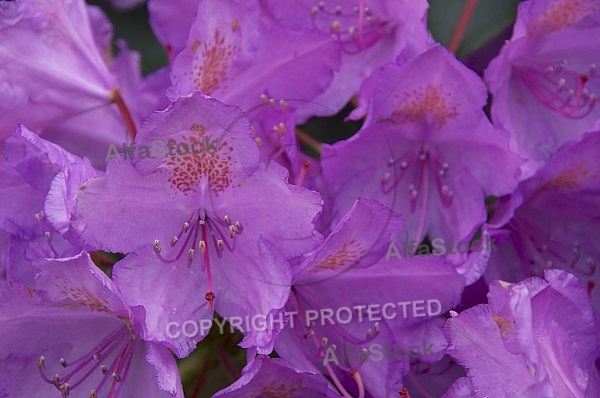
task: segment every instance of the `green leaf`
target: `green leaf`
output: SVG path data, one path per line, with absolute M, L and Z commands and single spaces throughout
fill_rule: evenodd
M 515 22 L 519 0 L 480 0 L 477 5 L 457 51 L 456 57 L 460 58 L 468 55 L 482 47 L 496 37 Z M 428 27 L 433 37 L 442 44 L 447 47 L 465 6 L 468 0 L 429 0 Z

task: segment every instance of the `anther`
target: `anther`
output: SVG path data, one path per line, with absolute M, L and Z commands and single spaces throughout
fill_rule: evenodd
M 238 221 L 235 222 L 235 226 L 236 228 L 238 233 L 241 233 L 243 230 L 243 225 Z
M 283 99 L 280 99 L 279 104 L 284 111 L 287 111 L 288 107 L 288 106 L 287 102 Z
M 38 367 L 43 368 L 44 368 L 45 357 L 44 356 L 40 356 L 38 359 Z
M 45 231 L 47 232 L 44 232 L 44 236 L 46 240 L 51 240 L 52 237 L 50 232 L 49 231 Z
M 35 214 L 36 219 L 40 222 L 43 222 L 45 217 L 44 216 L 43 210 Z
M 101 374 L 105 375 L 106 374 L 108 369 L 106 365 L 102 365 L 101 364 L 100 369 Z
M 62 367 L 67 367 L 67 363 L 65 359 L 64 358 L 60 358 L 59 362 Z
M 320 1 L 318 5 L 318 8 L 321 10 L 323 10 L 325 6 L 325 5 L 324 1 Z
M 268 99 L 267 95 L 263 93 L 262 95 L 261 93 L 261 103 L 264 104 L 268 101 Z
M 405 169 L 407 167 L 407 163 L 406 161 L 402 161 L 400 165 L 402 169 Z
M 331 33 L 339 33 L 340 29 L 340 22 L 336 20 L 331 23 L 330 28 Z
M 63 383 L 59 385 L 59 390 L 60 390 L 64 397 L 68 397 L 70 392 L 70 387 L 68 383 Z
M 98 360 L 101 359 L 101 355 L 97 354 L 94 354 L 93 357 L 94 360 Z
M 350 26 L 348 29 L 348 33 L 353 40 L 355 37 L 356 32 L 356 28 L 354 26 Z
M 184 232 L 187 232 L 189 230 L 189 226 L 190 226 L 188 222 L 186 222 L 183 224 L 183 228 Z
M 393 158 L 389 158 L 388 161 L 388 165 L 390 166 L 394 165 L 395 161 Z
M 160 252 L 161 251 L 160 244 L 159 240 L 157 239 L 155 239 L 153 244 L 154 248 L 157 252 Z
M 217 243 L 217 246 L 218 250 L 222 251 L 224 247 L 224 243 L 223 240 L 219 239 L 218 239 L 216 243 Z
M 557 89 L 559 92 L 562 91 L 566 83 L 566 79 L 565 78 L 561 78 L 558 80 Z
M 272 107 L 270 108 L 274 108 L 275 104 L 275 99 L 271 98 L 270 100 L 269 98 L 269 105 Z
M 200 240 L 198 243 L 198 248 L 202 254 L 206 249 L 206 242 L 204 240 Z
M 193 259 L 194 251 L 195 250 L 190 248 L 188 251 L 188 257 L 190 261 Z
M 90 390 L 90 398 L 97 398 L 97 394 L 95 390 Z
M 175 246 L 178 241 L 179 238 L 177 236 L 173 236 L 171 240 L 171 247 Z
M 230 225 L 231 223 L 231 219 L 229 215 L 225 215 L 223 218 L 223 219 L 226 224 L 226 225 Z
M 336 6 L 335 9 L 335 13 L 336 15 L 340 15 L 342 11 L 341 6 Z
M 236 231 L 235 226 L 231 225 L 229 227 L 230 237 L 233 239 L 235 237 Z
M 323 337 L 321 340 L 321 345 L 323 348 L 327 346 L 328 340 L 328 338 L 327 337 Z
M 115 372 L 113 372 L 112 374 L 112 378 L 116 381 L 114 382 L 120 382 L 121 380 L 120 376 Z

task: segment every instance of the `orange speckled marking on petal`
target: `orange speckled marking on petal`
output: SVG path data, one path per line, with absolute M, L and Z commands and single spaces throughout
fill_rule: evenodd
M 222 86 L 227 79 L 227 72 L 231 63 L 232 58 L 239 52 L 239 48 L 231 44 L 225 44 L 225 37 L 216 29 L 212 40 L 208 42 L 195 41 L 192 45 L 191 50 L 195 53 L 201 49 L 201 53 L 199 59 L 201 61 L 193 66 L 194 81 L 193 79 L 194 86 L 205 94 L 211 95 Z M 239 24 L 235 25 L 232 21 L 232 30 L 236 31 Z
M 513 330 L 513 326 L 512 323 L 508 320 L 500 316 L 494 315 L 493 314 L 493 319 L 497 325 L 500 330 L 501 335 L 502 337 L 506 337 L 510 332 L 511 334 Z
M 367 251 L 360 242 L 353 239 L 344 243 L 341 249 L 325 258 L 324 260 L 311 268 L 311 272 L 327 269 L 328 270 L 334 270 L 342 266 L 353 264 L 365 255 Z
M 556 177 L 542 185 L 538 190 L 539 191 L 549 190 L 553 189 L 560 188 L 574 189 L 580 187 L 583 180 L 588 179 L 591 175 L 587 167 L 583 164 L 579 164 L 564 171 Z
M 574 24 L 590 13 L 596 10 L 597 6 L 581 0 L 559 0 L 549 6 L 545 11 L 535 22 L 530 25 L 528 29 L 530 33 L 547 32 L 553 32 Z
M 276 381 L 272 381 L 271 383 L 263 388 L 263 390 L 257 393 L 254 393 L 249 397 L 254 398 L 284 398 L 288 397 L 301 389 L 301 385 L 297 384 L 289 386 L 282 384 L 277 383 Z
M 404 93 L 404 98 L 401 100 L 402 104 L 397 110 L 392 113 L 391 122 L 408 122 L 415 123 L 421 121 L 425 116 L 430 115 L 440 126 L 445 124 L 448 120 L 458 115 L 458 104 L 451 101 L 452 94 L 449 92 L 444 93 L 441 87 L 432 84 L 428 84 L 424 86 Z
M 205 133 L 204 125 L 199 124 L 193 124 L 190 128 L 192 133 L 183 137 L 178 141 L 170 139 L 174 146 L 176 155 L 168 157 L 163 161 L 171 171 L 171 175 L 168 180 L 174 188 L 185 194 L 192 192 L 199 184 L 203 176 L 208 179 L 209 187 L 216 196 L 228 188 L 232 183 L 232 177 L 231 172 L 233 148 L 226 139 L 222 138 L 221 142 L 215 144 L 217 150 L 215 151 L 209 148 L 208 151 L 203 150 L 198 154 L 190 153 L 186 155 L 178 155 L 176 149 L 178 144 L 182 143 L 186 143 L 191 150 L 194 142 L 200 142 L 194 147 L 198 151 L 206 146 L 207 138 L 209 143 L 216 139 Z
M 108 304 L 104 301 L 96 297 L 90 292 L 84 288 L 68 288 L 62 292 L 70 299 L 95 311 L 109 313 L 110 311 Z

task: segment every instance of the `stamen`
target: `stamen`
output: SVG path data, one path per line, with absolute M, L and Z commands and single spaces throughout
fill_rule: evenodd
M 243 225 L 238 221 L 236 221 L 235 224 L 237 232 L 240 233 L 243 231 Z
M 567 68 L 568 64 L 567 60 L 562 60 L 559 64 L 547 66 L 540 65 L 532 62 L 517 70 L 517 75 L 535 98 L 547 108 L 568 118 L 575 119 L 580 119 L 589 115 L 595 107 L 596 99 L 596 94 L 590 91 L 588 84 L 591 79 L 596 77 L 596 65 L 591 63 L 589 71 L 583 73 Z
M 61 356 L 58 362 L 61 368 L 71 370 L 62 376 L 57 373 L 50 380 L 45 373 L 45 363 L 46 359 L 43 355 L 38 358 L 38 368 L 43 380 L 52 385 L 60 392 L 63 398 L 68 397 L 93 374 L 97 367 L 103 377 L 94 389 L 89 390 L 89 397 L 97 397 L 107 380 L 110 372 L 112 381 L 110 389 L 101 395 L 114 398 L 118 398 L 120 387 L 116 384 L 125 380 L 133 357 L 133 353 L 138 340 L 127 327 L 122 325 L 105 337 L 92 349 L 77 359 L 70 361 Z M 113 359 L 109 365 L 97 365 L 97 360 L 103 357 Z

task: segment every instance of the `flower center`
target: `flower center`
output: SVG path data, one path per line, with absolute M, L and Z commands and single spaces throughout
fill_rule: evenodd
M 318 30 L 324 32 L 328 32 L 341 44 L 343 51 L 349 54 L 356 54 L 374 45 L 389 34 L 388 25 L 388 21 L 379 18 L 375 16 L 370 8 L 364 5 L 364 0 L 359 0 L 359 6 L 352 7 L 337 5 L 329 8 L 322 0 L 312 8 L 310 15 L 313 26 Z
M 225 249 L 231 252 L 235 251 L 237 236 L 243 232 L 243 224 L 238 220 L 234 220 L 228 215 L 218 217 L 207 213 L 205 209 L 199 209 L 192 213 L 190 219 L 183 224 L 179 232 L 170 239 L 169 250 L 175 256 L 169 257 L 165 256 L 157 238 L 153 244 L 155 255 L 165 264 L 172 264 L 178 262 L 185 254 L 190 268 L 195 261 L 200 262 L 200 269 L 207 274 L 208 290 L 205 295 L 205 299 L 214 311 L 214 301 L 216 297 L 214 290 L 211 271 L 210 255 L 211 251 L 216 254 L 218 258 L 222 258 Z
M 447 162 L 440 161 L 425 145 L 418 151 L 409 151 L 397 158 L 389 158 L 387 165 L 390 171 L 386 171 L 381 181 L 381 189 L 384 194 L 388 194 L 392 192 L 403 179 L 410 174 L 412 174 L 412 178 L 408 186 L 410 201 L 410 211 L 413 212 L 416 210 L 417 201 L 421 194 L 427 196 L 429 185 L 430 171 L 433 171 L 433 177 L 440 197 L 445 206 L 451 205 L 453 198 L 453 193 L 449 186 L 446 182 L 449 166 Z M 391 178 L 395 173 L 395 179 Z
M 129 371 L 135 349 L 139 339 L 129 329 L 124 324 L 105 337 L 93 348 L 78 358 L 69 360 L 62 356 L 57 362 L 59 367 L 65 372 L 61 375 L 57 372 L 50 378 L 46 372 L 46 364 L 47 360 L 45 356 L 40 356 L 37 363 L 38 369 L 44 381 L 55 386 L 63 398 L 69 397 L 72 391 L 81 385 L 90 377 L 97 378 L 97 374 L 93 376 L 94 372 L 99 372 L 101 377 L 95 388 L 89 391 L 89 398 L 97 398 L 102 390 L 107 392 L 101 395 L 110 398 L 117 398 Z
M 582 119 L 589 115 L 595 107 L 597 100 L 597 94 L 591 91 L 589 86 L 592 80 L 597 79 L 597 64 L 591 64 L 588 71 L 581 73 L 567 67 L 568 61 L 564 60 L 557 64 L 551 65 L 545 65 L 534 63 L 530 63 L 516 69 L 516 74 L 536 99 L 543 105 L 549 109 L 571 119 Z
M 539 226 L 534 222 L 530 222 L 524 217 L 515 218 L 509 223 L 508 228 L 516 233 L 512 235 L 513 243 L 518 253 L 526 258 L 526 263 L 533 267 L 535 273 L 541 273 L 545 269 L 563 265 L 567 266 L 579 272 L 584 275 L 590 276 L 595 274 L 597 263 L 592 257 L 583 258 L 581 251 L 581 246 L 579 242 L 575 242 L 570 245 L 552 235 Z

